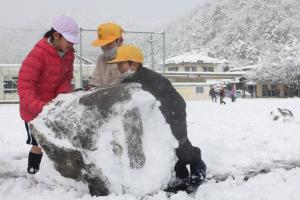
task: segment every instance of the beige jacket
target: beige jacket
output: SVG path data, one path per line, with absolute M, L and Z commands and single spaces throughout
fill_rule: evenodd
M 117 64 L 109 64 L 105 63 L 108 62 L 104 59 L 103 54 L 100 54 L 97 59 L 96 67 L 91 78 L 91 85 L 97 86 L 101 86 L 110 85 L 120 76 L 120 73 L 118 69 Z

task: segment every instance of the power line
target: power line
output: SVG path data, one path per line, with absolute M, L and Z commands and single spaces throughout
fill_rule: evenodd
M 14 27 L 10 27 L 0 26 L 0 29 L 5 30 L 26 30 L 30 31 L 34 30 L 39 31 L 44 31 L 48 29 L 44 28 L 46 29 L 32 28 L 26 28 Z

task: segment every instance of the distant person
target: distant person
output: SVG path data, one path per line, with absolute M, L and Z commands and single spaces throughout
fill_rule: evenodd
M 236 100 L 236 90 L 235 92 L 234 88 L 232 88 L 229 93 L 229 95 L 231 99 L 232 102 L 235 102 Z
M 254 87 L 253 85 L 250 89 L 251 98 L 254 98 Z
M 104 23 L 99 26 L 97 33 L 98 38 L 91 44 L 95 47 L 101 47 L 102 53 L 98 57 L 96 63 L 96 67 L 91 78 L 91 85 L 96 86 L 103 86 L 112 84 L 115 80 L 119 77 L 120 73 L 118 70 L 117 64 L 113 63 L 113 64 L 106 63 L 115 58 L 118 47 L 122 45 L 123 41 L 122 35 L 124 31 L 121 26 L 114 23 Z
M 215 90 L 213 86 L 212 85 L 209 91 L 209 95 L 211 98 L 213 102 L 217 102 L 217 99 Z
M 73 72 L 74 52 L 73 45 L 79 43 L 78 30 L 78 25 L 72 18 L 65 16 L 58 16 L 54 18 L 52 27 L 34 47 L 29 53 L 23 62 L 18 75 L 18 93 L 20 100 L 20 112 L 21 118 L 25 121 L 25 125 L 28 137 L 26 144 L 33 145 L 29 153 L 27 170 L 29 174 L 34 174 L 38 171 L 42 157 L 42 151 L 32 134 L 28 123 L 35 118 L 38 114 L 42 112 L 44 106 L 46 105 L 59 94 L 63 93 L 67 93 L 72 91 L 71 81 L 73 77 Z
M 200 184 L 202 184 L 206 177 L 206 166 L 201 157 L 201 152 L 199 148 L 192 145 L 187 136 L 186 111 L 186 103 L 179 93 L 174 88 L 169 80 L 158 73 L 142 66 L 144 59 L 142 51 L 139 48 L 132 45 L 124 45 L 118 48 L 116 58 L 107 63 L 116 63 L 121 74 L 120 83 L 140 83 L 143 89 L 151 93 L 161 104 L 160 109 L 166 121 L 170 126 L 173 135 L 178 141 L 179 145 L 176 151 L 178 161 L 175 166 L 175 170 L 177 179 L 177 183 L 176 187 L 191 193 L 196 190 Z M 186 165 L 190 165 L 190 173 L 187 168 Z
M 225 95 L 225 91 L 223 85 L 220 90 L 220 104 L 224 104 L 225 106 L 226 102 L 224 101 Z

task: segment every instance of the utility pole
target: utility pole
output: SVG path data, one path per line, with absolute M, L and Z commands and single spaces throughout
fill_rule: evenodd
M 1 100 L 5 100 L 4 97 L 4 76 L 3 69 L 4 68 L 0 67 L 0 84 L 1 82 L 0 89 L 0 98 Z
M 166 32 L 163 30 L 160 32 L 142 31 L 126 31 L 126 34 L 150 34 L 150 41 L 151 59 L 151 69 L 154 69 L 155 62 L 154 57 L 154 35 L 161 35 L 162 37 L 163 58 L 163 69 L 165 72 L 165 59 L 166 53 L 165 36 Z M 80 27 L 80 47 L 79 53 L 80 51 L 80 57 L 82 57 L 82 53 L 83 49 L 82 45 L 83 41 L 82 34 L 83 31 L 94 32 L 98 30 L 92 29 L 87 29 Z M 80 59 L 80 70 L 79 74 L 80 78 L 80 87 L 82 87 L 82 59 Z
M 163 72 L 165 72 L 166 71 L 165 66 L 165 32 L 163 29 L 162 33 L 163 41 Z
M 151 31 L 150 35 L 150 39 L 151 51 L 151 69 L 154 70 L 154 57 L 153 42 L 153 34 Z
M 80 81 L 79 86 L 79 88 L 82 88 L 82 29 L 81 27 L 79 28 L 80 34 L 80 59 L 79 57 L 80 62 L 79 77 Z

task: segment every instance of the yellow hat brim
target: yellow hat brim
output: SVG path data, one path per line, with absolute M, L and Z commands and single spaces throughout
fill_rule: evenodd
M 143 63 L 144 59 L 142 51 L 139 48 L 132 45 L 123 45 L 119 47 L 118 46 L 116 57 L 110 61 L 106 62 L 109 63 L 115 63 L 129 61 L 140 63 Z
M 121 62 L 132 61 L 132 62 L 143 63 L 143 62 L 137 60 L 131 59 L 126 59 L 118 58 L 120 59 L 116 58 L 112 60 L 107 62 L 109 64 Z
M 127 60 L 122 59 L 118 58 L 120 59 L 116 58 L 112 60 L 107 62 L 109 64 L 121 62 L 125 61 L 129 61 Z
M 96 47 L 100 47 L 108 44 L 114 41 L 116 39 L 105 40 L 101 40 L 97 39 L 92 42 L 92 46 Z

